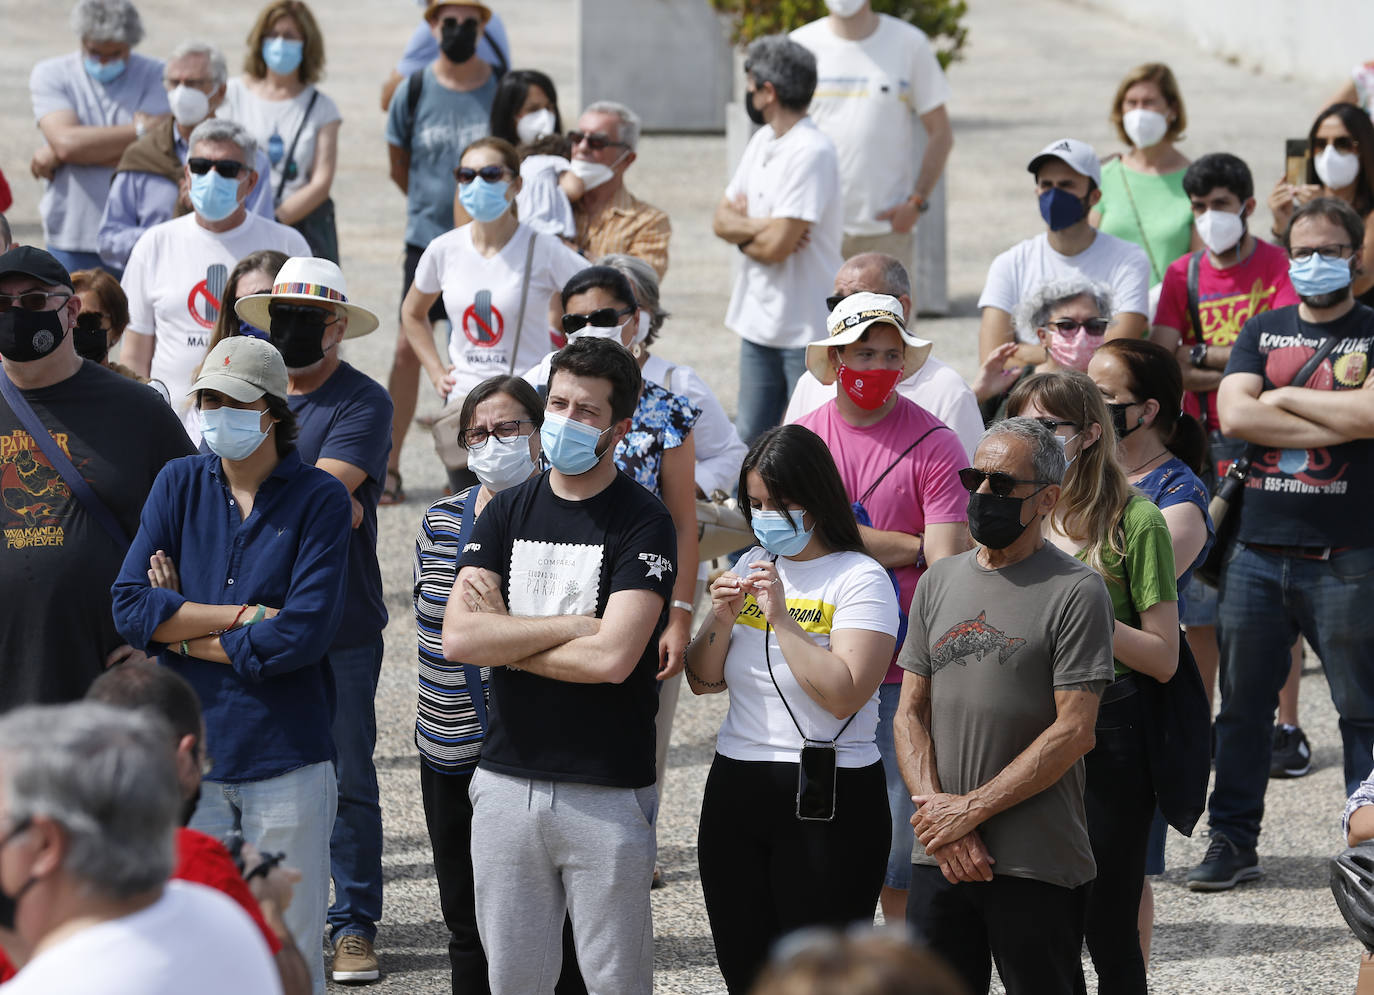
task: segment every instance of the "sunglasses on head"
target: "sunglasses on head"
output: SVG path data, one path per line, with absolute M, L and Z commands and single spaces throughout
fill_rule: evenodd
M 56 296 L 62 298 L 64 305 L 74 294 L 63 292 L 30 291 L 15 295 L 0 294 L 0 312 L 16 309 L 28 311 L 40 311 L 45 309 L 48 301 Z
M 825 300 L 826 307 L 828 312 L 833 312 L 840 302 L 847 298 L 848 294 L 835 294 L 827 297 Z
M 562 319 L 562 327 L 565 334 L 570 335 L 589 325 L 595 327 L 605 328 L 614 327 L 620 324 L 620 319 L 632 313 L 635 309 L 631 306 L 620 309 L 606 307 L 594 311 L 588 314 L 563 314 Z
M 608 147 L 617 147 L 628 148 L 627 143 L 614 140 L 603 133 L 588 133 L 577 130 L 568 131 L 568 138 L 571 144 L 575 146 L 585 141 L 593 151 L 600 151 Z
M 1358 143 L 1352 136 L 1341 136 L 1331 139 L 1319 137 L 1312 138 L 1311 145 L 1314 154 L 1321 154 L 1329 144 L 1341 153 L 1353 153 L 1358 147 Z
M 1036 480 L 1021 480 L 1001 471 L 986 472 L 971 467 L 960 470 L 958 474 L 961 484 L 970 493 L 976 492 L 986 480 L 992 493 L 999 497 L 1009 497 L 1017 485 L 1034 485 L 1047 486 L 1047 482 Z
M 247 168 L 243 163 L 228 159 L 211 159 L 203 157 L 193 157 L 188 159 L 188 166 L 193 175 L 203 175 L 213 169 L 221 176 L 227 179 L 236 179 L 243 170 Z
M 1109 324 L 1109 320 L 1102 318 L 1093 318 L 1082 322 L 1067 318 L 1063 318 L 1048 322 L 1048 327 L 1052 328 L 1065 335 L 1074 334 L 1081 329 L 1091 335 L 1103 335 Z
M 469 167 L 459 167 L 454 170 L 454 176 L 459 184 L 466 185 L 478 177 L 489 183 L 494 183 L 499 181 L 504 177 L 507 167 L 497 164 L 492 164 L 476 169 Z

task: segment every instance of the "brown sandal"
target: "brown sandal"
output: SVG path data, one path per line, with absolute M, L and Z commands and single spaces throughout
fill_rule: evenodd
M 378 504 L 382 506 L 403 504 L 406 500 L 406 496 L 400 471 L 394 468 L 389 468 L 386 472 L 386 484 L 379 499 Z M 394 478 L 394 486 L 390 485 Z

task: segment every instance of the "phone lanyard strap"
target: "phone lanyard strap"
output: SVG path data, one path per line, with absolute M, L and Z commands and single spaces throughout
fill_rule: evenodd
M 771 632 L 771 625 L 765 621 L 765 659 L 770 678 L 803 742 L 827 742 L 833 747 L 857 715 L 857 711 L 849 717 L 833 738 L 828 741 L 819 741 L 807 736 L 801 727 L 791 707 L 777 682 L 771 663 L 771 654 L 769 646 L 769 636 Z

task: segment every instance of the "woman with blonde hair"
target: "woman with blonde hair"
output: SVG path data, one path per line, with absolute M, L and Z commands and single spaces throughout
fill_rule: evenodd
M 1033 375 L 1016 386 L 1008 402 L 1008 415 L 1033 417 L 1061 438 L 1069 465 L 1047 535 L 1054 544 L 1094 568 L 1106 582 L 1116 618 L 1113 640 L 1116 678 L 1102 694 L 1096 730 L 1096 747 L 1086 755 L 1085 808 L 1098 875 L 1090 891 L 1085 935 L 1102 991 L 1144 994 L 1147 985 L 1137 922 L 1149 833 L 1156 804 L 1156 787 L 1151 779 L 1142 680 L 1170 681 L 1178 667 L 1179 629 L 1174 553 L 1170 531 L 1159 508 L 1131 486 L 1115 455 L 1118 432 L 1098 387 L 1085 373 L 1071 371 Z M 1143 425 L 1144 415 L 1137 411 L 1135 421 Z M 1124 432 L 1140 426 L 1133 423 L 1121 427 Z

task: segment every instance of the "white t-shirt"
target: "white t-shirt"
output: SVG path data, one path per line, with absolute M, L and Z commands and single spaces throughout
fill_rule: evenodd
M 464 225 L 437 238 L 427 246 L 417 265 L 413 286 L 426 295 L 440 292 L 452 327 L 448 351 L 456 379 L 448 401 L 457 401 L 489 376 L 527 370 L 549 351 L 548 307 L 552 294 L 559 292 L 569 279 L 590 263 L 552 236 L 537 233 L 522 223 L 501 250 L 489 258 L 480 254 L 472 245 L 471 225 Z M 525 263 L 531 238 L 536 238 L 530 265 L 530 280 L 522 328 L 513 328 L 519 318 Z
M 224 232 L 212 232 L 200 225 L 194 212 L 149 228 L 134 245 L 122 281 L 130 311 L 128 333 L 157 336 L 150 377 L 163 382 L 194 444 L 200 442 L 199 421 L 192 399 L 186 396 L 195 371 L 206 354 L 229 272 L 242 257 L 259 250 L 278 250 L 290 256 L 311 256 L 307 241 L 294 229 L 250 212 L 239 226 Z
M 809 113 L 820 130 L 833 141 L 837 151 L 844 199 L 844 232 L 849 235 L 877 235 L 891 232 L 890 222 L 876 220 L 877 214 L 901 203 L 913 194 L 919 162 L 915 149 L 920 116 L 947 103 L 951 91 L 927 36 L 918 27 L 881 13 L 876 31 L 857 42 L 838 37 L 825 17 L 796 29 L 790 37 L 816 55 L 818 80 Z
M 718 753 L 742 761 L 798 762 L 802 739 L 779 694 L 779 688 L 807 739 L 829 742 L 845 724 L 812 700 L 798 683 L 781 652 L 775 631 L 768 634 L 772 671 L 771 680 L 764 648 L 765 621 L 752 595 L 748 595 L 734 626 L 723 672 L 729 691 L 729 708 L 717 738 Z M 829 648 L 831 631 L 861 629 L 897 636 L 899 620 L 897 599 L 891 579 L 877 562 L 861 552 L 838 552 L 803 562 L 780 557 L 775 561 L 790 612 L 820 646 Z M 837 741 L 839 767 L 862 767 L 880 761 L 875 739 L 878 716 L 877 688 Z M 751 548 L 732 568 L 737 575 L 747 575 L 749 563 L 772 558 L 762 547 Z
M 918 371 L 897 385 L 898 392 L 941 420 L 957 434 L 970 459 L 984 430 L 983 421 L 973 391 L 953 368 L 930 356 Z M 836 396 L 837 385 L 824 385 L 808 370 L 800 378 L 790 398 L 783 422 L 790 425 Z
M 82 929 L 36 956 L 5 987 L 6 995 L 83 995 L 97 991 L 104 995 L 236 995 L 279 995 L 282 990 L 278 973 L 262 935 L 244 910 L 222 893 L 199 884 L 174 880 L 167 883 L 162 896 L 152 905 L 136 913 Z
M 274 192 L 283 190 L 282 199 L 294 193 L 310 179 L 314 162 L 316 138 L 320 128 L 342 119 L 334 100 L 310 85 L 294 98 L 274 101 L 264 99 L 251 92 L 239 76 L 227 81 L 225 100 L 215 115 L 241 124 L 256 140 L 272 164 L 272 188 Z M 293 179 L 285 180 L 286 154 L 304 120 L 293 156 L 297 172 Z M 307 120 L 305 113 L 315 92 L 319 94 Z
M 1108 287 L 1112 291 L 1114 312 L 1149 316 L 1150 262 L 1140 246 L 1099 231 L 1089 247 L 1076 255 L 1066 257 L 1049 246 L 1047 233 L 1042 233 L 1015 245 L 997 256 L 989 269 L 984 289 L 978 303 L 979 308 L 994 307 L 1014 316 L 1021 301 L 1047 282 L 1069 278 L 1079 274 Z M 1016 340 L 1027 344 L 1038 342 L 1034 330 L 1016 327 Z
M 516 198 L 516 206 L 520 222 L 542 232 L 571 239 L 576 237 L 576 222 L 571 203 L 559 184 L 559 176 L 570 168 L 569 160 L 555 155 L 529 155 L 521 162 L 520 171 L 522 186 Z
M 739 471 L 747 450 L 722 406 L 709 387 L 691 367 L 672 363 L 656 355 L 650 355 L 641 371 L 644 378 L 658 384 L 671 392 L 687 397 L 701 413 L 693 428 L 696 484 L 708 496 L 716 489 L 730 493 L 738 483 Z
M 725 193 L 732 200 L 743 192 L 747 197 L 749 217 L 801 219 L 810 223 L 810 243 L 778 264 L 764 264 L 743 256 L 726 315 L 725 326 L 749 341 L 772 348 L 797 348 L 825 336 L 825 293 L 843 261 L 840 253 L 843 213 L 835 148 L 809 118 L 803 118 L 778 139 L 767 124 L 754 134 Z

